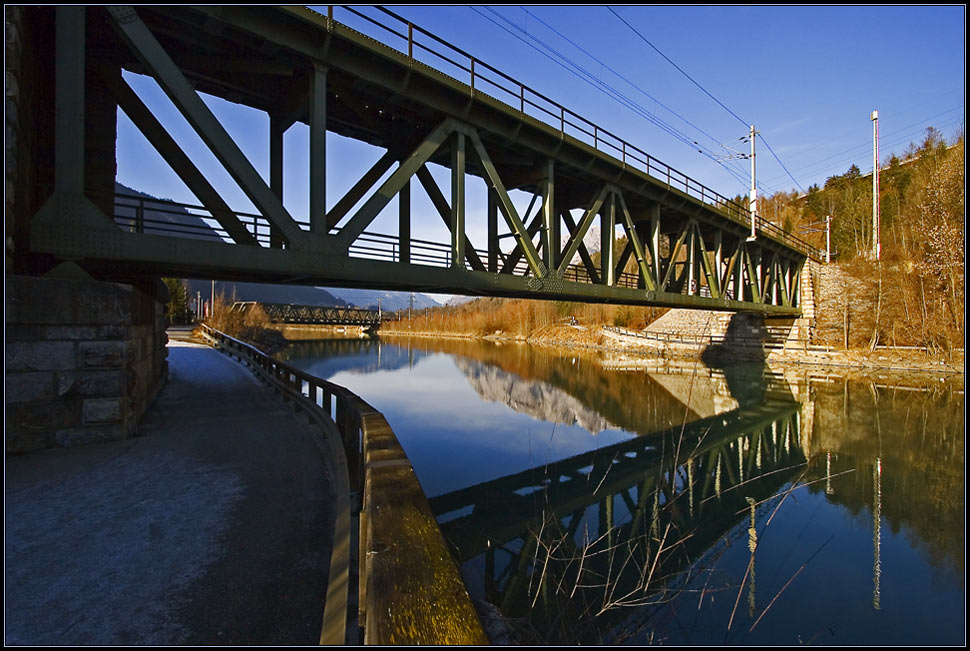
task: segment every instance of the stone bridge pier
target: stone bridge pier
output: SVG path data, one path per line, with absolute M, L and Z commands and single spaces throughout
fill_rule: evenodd
M 50 194 L 56 175 L 65 171 L 55 167 L 54 109 L 49 99 L 55 82 L 52 49 L 54 9 L 6 5 L 5 10 L 5 444 L 7 455 L 50 447 L 125 438 L 135 434 L 138 421 L 167 377 L 165 322 L 166 288 L 152 276 L 94 278 L 74 262 L 61 262 L 30 252 L 29 219 Z M 89 100 L 84 108 L 85 131 L 102 137 L 88 139 L 113 149 L 107 153 L 93 148 L 85 153 L 86 181 L 93 190 L 113 191 L 115 174 L 114 137 L 116 126 L 116 107 L 100 100 L 97 75 L 86 74 Z

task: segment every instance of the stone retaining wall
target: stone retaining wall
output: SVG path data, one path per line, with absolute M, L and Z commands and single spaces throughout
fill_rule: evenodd
M 167 376 L 167 357 L 165 329 L 165 291 L 150 293 L 129 285 L 91 280 L 7 275 L 6 279 L 5 404 L 5 441 L 7 454 L 100 441 L 123 439 L 135 435 L 138 420 L 154 398 Z

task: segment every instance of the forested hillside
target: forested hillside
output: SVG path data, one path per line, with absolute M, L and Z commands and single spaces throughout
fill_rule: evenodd
M 922 143 L 912 143 L 902 155 L 891 154 L 880 173 L 880 231 L 881 255 L 878 264 L 872 257 L 872 177 L 852 165 L 846 173 L 828 178 L 824 187 L 812 186 L 806 194 L 778 193 L 762 201 L 761 215 L 796 233 L 817 229 L 830 214 L 834 267 L 821 287 L 820 336 L 826 344 L 855 347 L 885 344 L 926 346 L 948 350 L 963 345 L 965 293 L 965 152 L 963 135 L 948 144 L 937 130 L 929 128 Z M 824 249 L 824 232 L 799 235 Z

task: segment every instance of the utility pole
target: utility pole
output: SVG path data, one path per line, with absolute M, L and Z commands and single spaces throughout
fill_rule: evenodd
M 214 280 L 212 280 L 211 283 L 210 307 L 210 316 L 214 316 L 214 308 L 215 304 L 214 299 Z
M 749 201 L 749 205 L 751 224 L 751 232 L 748 240 L 750 241 L 756 238 L 757 195 L 756 180 L 755 149 L 755 138 L 757 133 L 754 125 L 751 125 L 749 137 L 750 141 L 751 180 L 751 185 Z
M 881 254 L 880 229 L 879 198 L 879 164 L 878 141 L 878 110 L 873 110 L 870 115 L 870 118 L 873 123 L 873 210 L 872 214 L 873 218 L 873 244 L 872 255 L 875 260 L 880 260 Z

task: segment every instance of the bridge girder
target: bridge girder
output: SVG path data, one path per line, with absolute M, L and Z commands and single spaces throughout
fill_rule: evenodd
M 29 251 L 77 261 L 102 276 L 153 274 L 484 295 L 751 311 L 780 316 L 798 315 L 798 279 L 807 253 L 763 221 L 757 240 L 748 241 L 749 225 L 733 203 L 684 176 L 681 191 L 677 172 L 622 145 L 621 160 L 601 151 L 605 133 L 591 124 L 592 145 L 569 133 L 565 108 L 558 129 L 529 116 L 524 85 L 520 110 L 478 91 L 473 59 L 469 86 L 329 18 L 304 9 L 224 7 L 164 9 L 115 7 L 107 9 L 57 10 L 56 86 L 56 175 L 53 195 L 31 220 Z M 97 51 L 127 70 L 151 75 L 256 207 L 258 215 L 234 212 L 120 76 L 104 73 L 112 98 L 202 203 L 194 213 L 208 219 L 209 233 L 139 220 L 135 203 L 114 197 L 115 213 L 108 216 L 90 200 L 104 190 L 85 184 L 83 112 L 85 85 L 71 78 Z M 202 91 L 266 111 L 272 124 L 268 183 L 201 98 Z M 328 211 L 325 194 L 327 130 L 380 146 L 385 152 Z M 296 120 L 310 124 L 310 216 L 297 221 L 282 203 L 282 133 Z M 416 177 L 451 235 L 447 244 L 412 239 L 411 180 Z M 399 231 L 392 236 L 368 232 L 369 225 L 397 199 Z M 485 181 L 488 200 L 484 211 L 466 207 L 466 177 Z M 485 248 L 475 249 L 468 227 L 471 215 L 484 213 L 487 225 Z M 86 44 L 85 22 L 106 21 L 115 36 Z M 514 188 L 532 194 L 536 210 L 521 214 L 509 192 Z M 431 164 L 447 166 L 451 174 L 450 192 L 443 192 L 429 170 Z M 600 228 L 599 253 L 586 247 L 595 222 Z

